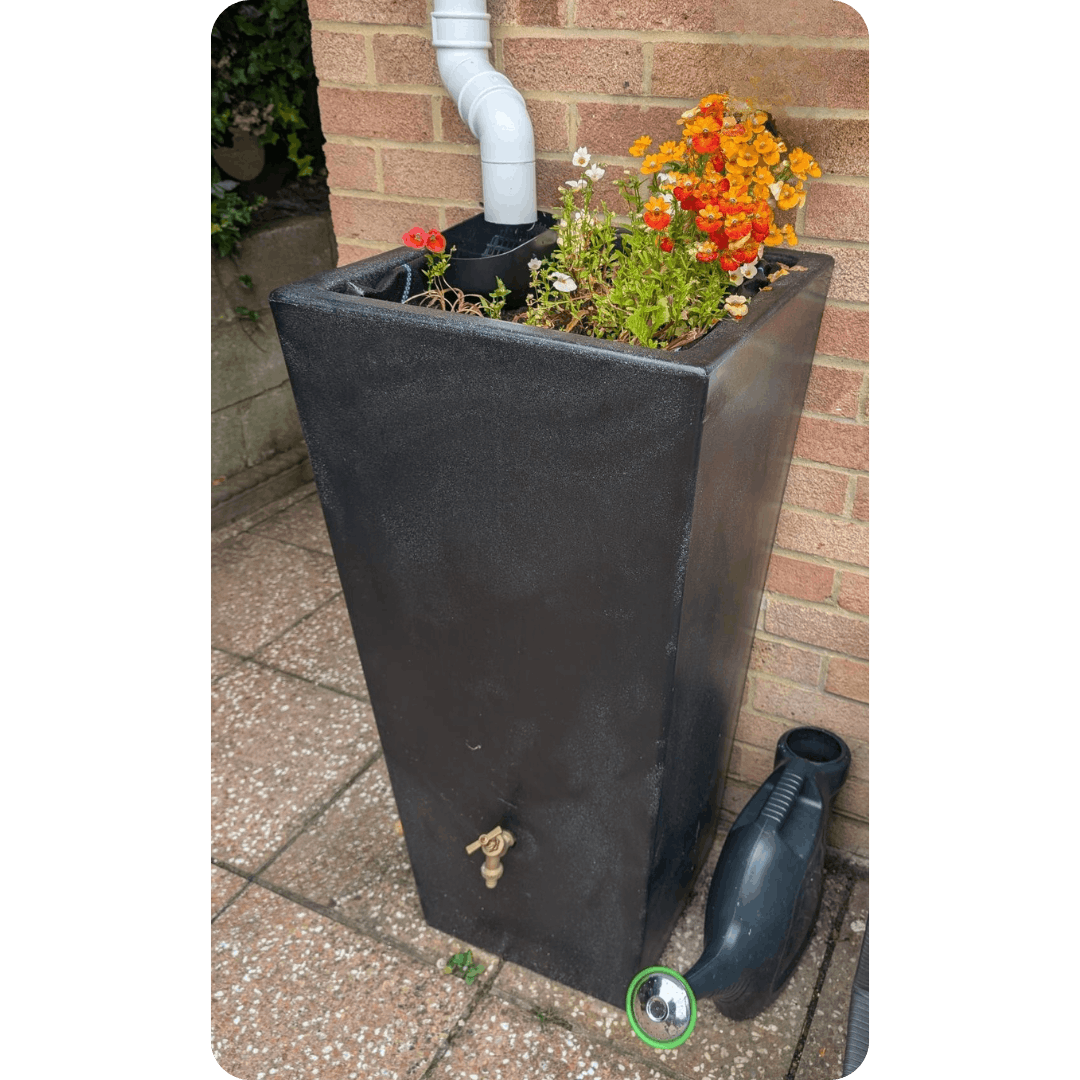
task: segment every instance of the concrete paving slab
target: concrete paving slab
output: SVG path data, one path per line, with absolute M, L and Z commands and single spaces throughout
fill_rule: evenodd
M 611 1041 L 615 1048 L 662 1066 L 669 1074 L 694 1080 L 728 1080 L 733 1077 L 760 1080 L 784 1080 L 791 1064 L 826 951 L 830 928 L 847 892 L 846 878 L 832 873 L 826 879 L 820 915 L 811 942 L 777 1001 L 757 1017 L 746 1021 L 729 1021 L 710 1000 L 700 1001 L 695 1032 L 681 1047 L 666 1051 L 648 1047 L 633 1034 L 623 1012 L 512 963 L 503 964 L 493 992 L 519 1005 L 562 1019 Z M 704 944 L 704 914 L 709 884 L 723 843 L 723 833 L 715 841 L 694 896 L 678 923 L 659 963 L 683 973 L 700 957 Z
M 837 1080 L 842 1076 L 851 990 L 868 917 L 869 883 L 863 879 L 856 881 L 833 950 L 825 980 L 817 1000 L 814 1014 L 795 1080 Z
M 217 914 L 232 900 L 239 894 L 248 883 L 248 879 L 212 864 L 211 873 L 212 917 Z
M 214 549 L 212 553 L 212 645 L 246 657 L 288 629 L 341 590 L 334 558 L 318 552 L 309 551 L 265 537 L 242 533 L 231 542 Z
M 325 523 L 324 517 L 317 494 L 312 494 L 296 501 L 280 512 L 274 514 L 252 528 L 253 533 L 327 554 L 333 554 Z
M 295 503 L 307 498 L 316 491 L 314 481 L 310 480 L 280 497 L 213 529 L 211 533 L 211 550 L 226 546 L 242 534 L 251 530 L 254 526 L 283 511 Z
M 259 661 L 319 683 L 368 700 L 368 692 L 344 598 L 340 595 L 307 617 L 286 633 L 255 653 Z
M 212 931 L 212 1046 L 220 1067 L 241 1080 L 256 1080 L 273 1075 L 324 1080 L 358 1080 L 362 1077 L 420 1078 L 449 1033 L 455 1030 L 482 987 L 451 976 L 260 887 L 254 885 L 215 922 Z
M 246 662 L 235 671 L 222 677 L 212 687 L 212 855 L 242 870 L 255 871 L 379 749 L 371 707 L 355 698 L 313 686 L 305 681 Z
M 430 1080 L 523 1080 L 542 1078 L 574 1080 L 646 1080 L 664 1075 L 654 1069 L 612 1051 L 611 1047 L 576 1030 L 524 1011 L 502 1000 L 490 997 L 480 1002 L 462 1026 L 449 1051 L 438 1061 Z
M 325 906 L 332 902 L 343 919 L 399 942 L 433 960 L 445 959 L 463 949 L 473 948 L 474 958 L 490 972 L 497 958 L 425 923 L 385 763 L 378 760 L 261 875 L 261 880 L 278 885 Z
M 241 662 L 240 658 L 235 657 L 220 650 L 212 648 L 211 680 L 213 681 L 232 670 Z

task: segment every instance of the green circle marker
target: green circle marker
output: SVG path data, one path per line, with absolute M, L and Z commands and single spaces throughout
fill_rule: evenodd
M 626 1012 L 631 1028 L 638 1037 L 649 1046 L 661 1049 L 671 1049 L 679 1046 L 689 1038 L 695 1028 L 697 1011 L 695 995 L 683 977 L 673 970 L 660 966 L 645 969 L 636 975 L 628 988 L 626 998 Z M 646 1033 L 634 1012 L 633 1005 L 634 996 L 646 980 L 652 975 L 663 975 L 676 982 L 688 999 L 690 1012 L 689 1022 L 684 1030 L 673 1038 L 668 1040 L 658 1039 Z

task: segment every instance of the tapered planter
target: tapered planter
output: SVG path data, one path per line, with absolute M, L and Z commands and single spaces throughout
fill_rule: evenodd
M 406 273 L 393 270 L 412 257 L 412 291 L 422 288 L 421 255 L 401 249 L 277 290 L 271 300 L 426 919 L 432 926 L 618 1006 L 634 973 L 659 957 L 708 850 L 782 494 L 833 260 L 801 252 L 786 257 L 802 266 L 756 297 L 743 321 L 726 320 L 690 348 L 670 353 L 401 304 Z M 466 846 L 498 825 L 513 835 L 494 888 L 483 877 L 484 851 L 466 852 Z

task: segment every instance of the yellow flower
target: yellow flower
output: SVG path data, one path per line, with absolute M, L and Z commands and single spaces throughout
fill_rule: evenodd
M 808 176 L 820 177 L 821 171 L 818 165 L 810 155 L 800 148 L 796 148 L 789 154 L 789 166 L 796 177 L 804 181 Z
M 794 246 L 798 245 L 798 239 L 791 225 L 788 224 L 783 226 L 780 230 L 789 245 Z
M 640 172 L 647 175 L 660 171 L 668 160 L 667 155 L 658 153 L 646 157 L 640 169 Z
M 763 241 L 766 246 L 776 246 L 783 243 L 784 237 L 782 233 L 773 222 L 768 235 Z
M 777 204 L 780 209 L 786 210 L 791 209 L 802 204 L 805 200 L 805 193 L 802 189 L 801 181 L 796 189 L 787 184 L 784 184 L 780 195 L 777 199 Z
M 780 154 L 775 141 L 767 131 L 762 130 L 753 141 L 753 147 L 761 156 L 766 165 L 776 165 L 780 159 Z
M 644 155 L 646 149 L 651 145 L 652 141 L 651 137 L 643 135 L 635 141 L 628 151 L 631 156 L 640 157 Z
M 742 146 L 737 152 L 735 156 L 735 162 L 740 168 L 747 169 L 751 168 L 757 165 L 759 161 L 759 154 L 752 148 L 748 146 Z
M 669 160 L 682 160 L 685 155 L 686 150 L 686 146 L 685 142 L 679 142 L 670 141 L 660 144 L 659 152 L 667 156 Z

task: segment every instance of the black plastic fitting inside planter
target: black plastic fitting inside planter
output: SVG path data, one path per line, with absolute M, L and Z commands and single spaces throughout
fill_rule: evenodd
M 779 508 L 833 261 L 800 251 L 799 267 L 753 299 L 742 321 L 726 319 L 691 346 L 675 353 L 399 303 L 395 277 L 380 295 L 364 295 L 409 261 L 414 279 L 424 255 L 402 248 L 274 291 L 271 300 L 425 916 L 432 926 L 620 1007 L 633 974 L 658 959 L 709 849 Z M 488 888 L 468 845 L 498 825 L 514 835 L 495 888 Z M 468 222 L 446 231 L 448 243 L 464 243 Z

